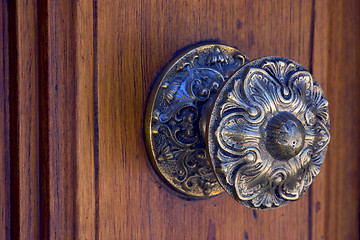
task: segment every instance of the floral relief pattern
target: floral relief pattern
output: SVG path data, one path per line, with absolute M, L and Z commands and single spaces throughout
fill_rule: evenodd
M 209 151 L 219 179 L 224 188 L 239 201 L 248 207 L 263 208 L 279 207 L 293 200 L 297 200 L 309 187 L 315 176 L 319 174 L 330 138 L 329 125 L 328 103 L 321 89 L 310 73 L 297 63 L 278 57 L 269 57 L 252 62 L 250 66 L 244 67 L 229 80 L 218 97 L 214 106 L 217 112 L 212 115 L 209 128 L 216 133 L 209 136 Z
M 201 48 L 189 52 L 174 64 L 161 79 L 159 90 L 154 101 L 154 109 L 151 118 L 152 146 L 155 166 L 161 173 L 167 181 L 182 193 L 191 196 L 199 197 L 216 195 L 223 191 L 216 179 L 207 158 L 206 147 L 203 139 L 200 135 L 199 124 L 202 108 L 210 98 L 212 98 L 228 76 L 245 63 L 245 57 L 235 49 L 223 46 L 213 45 L 213 46 Z

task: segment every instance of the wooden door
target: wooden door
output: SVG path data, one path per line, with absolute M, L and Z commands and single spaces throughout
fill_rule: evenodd
M 236 0 L 217 1 L 197 0 L 185 1 L 157 0 L 100 0 L 55 1 L 43 0 L 11 1 L 1 0 L 0 73 L 0 239 L 230 239 L 359 239 L 360 137 L 359 121 L 360 117 L 360 29 L 359 0 L 297 0 L 293 1 L 279 0 L 256 1 Z M 320 174 L 315 180 L 310 190 L 298 201 L 274 210 L 253 210 L 240 205 L 225 193 L 209 200 L 189 201 L 178 198 L 155 174 L 147 158 L 143 136 L 143 120 L 147 98 L 153 78 L 180 48 L 206 40 L 214 40 L 237 47 L 251 58 L 272 55 L 277 55 L 296 60 L 309 69 L 322 87 L 329 102 L 332 139 Z

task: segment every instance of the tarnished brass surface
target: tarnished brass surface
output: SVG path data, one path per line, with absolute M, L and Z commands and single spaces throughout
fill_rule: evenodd
M 225 189 L 233 198 L 246 206 L 259 209 L 279 207 L 301 197 L 311 184 L 315 176 L 319 174 L 330 138 L 329 125 L 328 103 L 319 85 L 305 68 L 292 60 L 279 57 L 267 57 L 248 62 L 247 57 L 234 48 L 217 44 L 205 44 L 186 51 L 172 61 L 159 76 L 149 98 L 145 120 L 145 133 L 147 149 L 153 165 L 160 176 L 182 195 L 191 198 L 205 198 L 219 194 Z
M 145 136 L 148 153 L 155 169 L 175 190 L 187 197 L 194 198 L 202 198 L 216 195 L 224 191 L 217 181 L 206 155 L 206 148 L 204 140 L 200 135 L 199 120 L 203 110 L 203 106 L 212 98 L 223 83 L 232 73 L 249 60 L 236 49 L 231 47 L 217 44 L 205 44 L 186 51 L 169 63 L 156 80 L 148 102 L 145 120 Z
M 226 82 L 216 98 L 208 121 L 207 140 L 209 155 L 216 175 L 223 188 L 233 197 L 246 206 L 256 208 L 269 208 L 278 207 L 297 199 L 308 189 L 315 176 L 319 174 L 330 138 L 328 104 L 319 85 L 310 74 L 300 64 L 284 58 L 276 57 L 266 57 L 252 61 L 241 68 Z

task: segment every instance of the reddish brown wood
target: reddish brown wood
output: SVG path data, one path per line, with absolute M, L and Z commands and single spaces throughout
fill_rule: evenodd
M 82 239 L 89 239 L 94 238 L 95 211 L 94 188 L 93 133 L 93 100 L 92 71 L 88 70 L 93 68 L 92 39 L 93 34 L 91 17 L 93 13 L 92 3 L 83 1 L 71 2 L 52 2 L 45 0 L 40 0 L 38 4 L 39 12 L 39 45 L 43 47 L 39 50 L 40 64 L 43 70 L 39 75 L 40 89 L 40 117 L 40 147 L 42 151 L 42 157 L 40 163 L 41 183 L 41 217 L 42 221 L 41 238 L 46 239 L 67 239 L 75 237 Z
M 356 123 L 359 118 L 359 82 L 358 78 L 360 58 L 360 42 L 359 15 L 360 7 L 358 1 L 333 1 L 329 4 L 323 4 L 323 8 L 316 7 L 313 64 L 313 74 L 319 81 L 329 99 L 331 120 L 331 130 L 332 138 L 326 160 L 321 173 L 314 182 L 311 189 L 312 195 L 311 213 L 312 217 L 312 239 L 359 239 L 359 233 L 359 186 L 360 176 L 358 158 L 359 160 L 359 128 Z M 317 6 L 323 3 L 317 0 Z
M 329 7 L 329 52 L 327 73 L 328 77 L 327 80 L 330 111 L 332 118 L 331 127 L 332 139 L 329 148 L 327 167 L 326 184 L 326 213 L 325 222 L 326 232 L 325 239 L 359 239 L 359 232 L 360 174 L 360 167 L 359 163 L 360 155 L 359 149 L 360 143 L 360 129 L 359 125 L 360 113 L 360 83 L 359 79 L 360 71 L 360 18 L 359 14 L 360 10 L 360 2 L 355 0 L 349 1 L 332 1 Z
M 285 1 L 246 2 L 240 1 L 212 2 L 201 1 L 189 3 L 180 1 L 134 1 L 130 2 L 116 1 L 98 1 L 98 55 L 97 59 L 99 95 L 99 197 L 100 220 L 99 224 L 100 238 L 145 239 L 202 239 L 215 237 L 219 239 L 304 239 L 309 237 L 309 203 L 308 194 L 299 201 L 288 206 L 271 211 L 255 211 L 243 207 L 225 194 L 207 201 L 187 202 L 162 189 L 158 177 L 151 174 L 142 139 L 142 123 L 145 103 L 150 84 L 155 75 L 178 49 L 205 39 L 216 39 L 237 46 L 251 57 L 270 55 L 282 55 L 296 60 L 308 67 L 310 66 L 312 37 L 311 32 L 312 11 L 313 5 L 312 1 L 291 2 L 291 6 Z
M 327 70 L 329 66 L 329 40 L 327 36 L 329 36 L 329 6 L 322 1 L 315 1 L 313 24 L 313 47 L 310 69 L 313 75 L 319 83 L 328 99 L 330 98 L 328 88 L 328 72 Z M 327 168 L 329 160 L 329 155 L 327 155 L 322 166 L 321 172 L 315 179 L 309 191 L 310 198 L 309 213 L 309 228 L 311 239 L 325 239 L 326 233 L 325 219 L 326 209 L 325 207 L 327 203 L 326 198 L 326 182 Z M 330 115 L 330 126 L 333 122 L 333 115 Z
M 47 111 L 43 113 L 48 120 L 47 124 L 48 134 L 45 138 L 48 154 L 48 165 L 42 167 L 48 170 L 48 176 L 43 180 L 48 180 L 48 184 L 43 193 L 47 205 L 44 210 L 44 219 L 48 221 L 48 227 L 43 233 L 44 238 L 57 239 L 68 239 L 75 236 L 81 239 L 91 239 L 95 237 L 95 219 L 94 154 L 93 89 L 93 24 L 92 20 L 93 10 L 93 4 L 87 1 L 67 2 L 60 2 L 42 1 L 47 8 L 46 19 L 45 23 L 48 27 L 44 35 L 47 39 L 47 52 L 43 59 L 48 62 L 43 64 L 48 71 L 48 79 L 44 79 L 45 95 L 48 96 Z
M 359 2 L 355 0 L 326 2 L 320 0 L 288 1 L 171 1 L 167 0 L 103 1 L 30 1 L 1 2 L 2 22 L 0 41 L 2 54 L 0 92 L 0 139 L 0 239 L 128 239 L 359 239 L 359 194 L 360 188 L 359 151 L 360 131 L 357 123 L 360 119 L 359 101 L 360 83 L 358 79 L 360 58 Z M 269 211 L 256 211 L 243 207 L 225 194 L 208 200 L 186 201 L 177 197 L 162 183 L 149 164 L 142 136 L 143 115 L 150 84 L 156 74 L 171 58 L 176 51 L 188 45 L 211 39 L 236 46 L 251 58 L 269 55 L 278 55 L 294 59 L 310 69 L 323 88 L 330 104 L 331 128 L 332 138 L 323 169 L 306 195 L 296 202 L 281 208 Z
M 38 150 L 38 113 L 37 58 L 36 35 L 37 31 L 36 26 L 36 10 L 35 1 L 29 1 L 25 2 L 21 1 L 16 1 L 14 5 L 11 5 L 14 15 L 9 14 L 12 18 L 12 30 L 16 39 L 11 39 L 12 43 L 11 51 L 16 50 L 16 56 L 13 51 L 11 57 L 10 79 L 11 99 L 10 110 L 11 118 L 10 127 L 11 131 L 10 136 L 12 140 L 10 144 L 12 173 L 11 186 L 12 197 L 11 201 L 12 235 L 14 238 L 25 239 L 35 239 L 39 237 L 39 211 Z
M 77 13 L 75 21 L 76 33 L 76 85 L 76 155 L 76 173 L 77 177 L 76 190 L 76 230 L 78 239 L 98 239 L 96 224 L 98 208 L 96 197 L 96 192 L 95 185 L 97 181 L 96 174 L 96 164 L 95 162 L 96 154 L 94 130 L 94 72 L 94 40 L 93 15 L 94 13 L 93 4 L 86 0 L 81 0 L 76 2 L 75 9 Z

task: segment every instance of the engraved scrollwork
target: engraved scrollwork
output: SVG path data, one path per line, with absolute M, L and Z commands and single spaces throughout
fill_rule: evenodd
M 227 78 L 231 74 L 237 69 L 244 64 L 247 59 L 236 49 L 221 45 L 213 44 L 215 45 L 206 45 L 188 52 L 179 59 L 164 73 L 159 81 L 159 89 L 153 101 L 153 110 L 150 119 L 152 153 L 154 159 L 153 164 L 162 174 L 168 182 L 181 192 L 191 196 L 199 197 L 215 195 L 223 191 L 217 181 L 208 162 L 204 139 L 200 135 L 199 122 L 203 107 L 209 99 L 213 97 L 219 88 Z
M 304 193 L 320 170 L 330 138 L 329 125 L 328 103 L 320 87 L 310 74 L 298 63 L 278 57 L 269 57 L 254 61 L 234 74 L 226 84 L 216 100 L 210 121 L 209 130 L 215 132 L 209 134 L 209 152 L 220 182 L 229 193 L 246 206 L 258 208 L 265 208 L 278 207 L 297 199 Z

